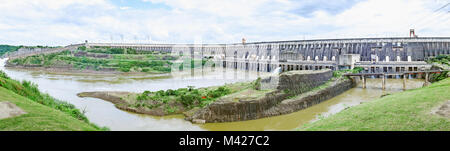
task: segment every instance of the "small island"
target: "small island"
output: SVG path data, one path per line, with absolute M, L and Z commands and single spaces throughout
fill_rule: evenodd
M 227 84 L 221 86 L 217 86 L 202 88 L 195 88 L 191 86 L 187 88 L 181 88 L 174 90 L 170 89 L 157 91 L 156 92 L 144 91 L 143 93 L 121 92 L 84 92 L 76 94 L 80 97 L 90 97 L 97 98 L 114 103 L 116 107 L 120 109 L 137 113 L 147 114 L 157 116 L 161 116 L 175 114 L 189 114 L 214 102 L 223 96 L 243 91 L 249 91 L 254 90 L 255 82 L 239 82 L 241 83 Z

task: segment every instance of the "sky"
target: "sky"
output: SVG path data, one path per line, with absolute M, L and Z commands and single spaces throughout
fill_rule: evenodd
M 240 43 L 242 38 L 246 38 L 247 42 L 315 39 L 355 38 L 372 37 L 409 37 L 409 29 L 414 28 L 418 37 L 450 37 L 450 11 L 449 0 L 0 0 L 0 44 L 21 45 L 45 45 L 52 46 L 82 43 L 86 40 L 90 42 L 157 43 L 169 43 L 178 44 L 193 43 L 197 44 L 206 43 Z

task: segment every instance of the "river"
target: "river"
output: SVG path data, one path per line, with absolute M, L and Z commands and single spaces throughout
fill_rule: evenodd
M 40 90 L 58 99 L 63 100 L 75 105 L 79 109 L 87 111 L 86 114 L 90 121 L 100 126 L 106 126 L 113 130 L 152 130 L 157 131 L 162 130 L 166 131 L 177 130 L 185 131 L 194 130 L 255 130 L 259 131 L 266 130 L 293 130 L 301 125 L 338 112 L 346 108 L 375 99 L 386 93 L 393 93 L 402 91 L 402 79 L 387 79 L 387 83 L 386 90 L 381 90 L 381 79 L 367 79 L 367 89 L 362 89 L 361 84 L 331 99 L 306 109 L 289 114 L 278 116 L 254 120 L 237 122 L 221 123 L 193 124 L 184 120 L 182 115 L 177 115 L 161 117 L 138 114 L 120 110 L 114 107 L 113 103 L 94 98 L 81 98 L 76 95 L 77 93 L 91 91 L 119 91 L 142 92 L 146 90 L 152 91 L 183 88 L 189 86 L 195 86 L 196 88 L 221 85 L 228 83 L 247 81 L 253 80 L 260 76 L 266 75 L 271 73 L 262 73 L 219 68 L 209 68 L 190 70 L 161 75 L 129 75 L 125 74 L 117 75 L 95 75 L 48 73 L 49 72 L 28 70 L 4 68 L 5 59 L 0 60 L 0 69 L 4 71 L 12 78 L 18 80 L 28 80 L 39 85 Z M 418 79 L 407 79 L 407 89 L 418 88 L 422 86 L 424 80 Z

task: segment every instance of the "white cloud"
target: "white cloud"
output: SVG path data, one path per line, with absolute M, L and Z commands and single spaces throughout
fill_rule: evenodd
M 122 10 L 126 10 L 131 8 L 130 7 L 118 7 Z
M 142 0 L 150 3 L 168 6 L 168 8 L 159 8 L 137 9 L 132 6 L 117 6 L 105 0 L 0 0 L 0 10 L 2 10 L 0 17 L 0 43 L 34 45 L 66 45 L 72 43 L 79 43 L 85 40 L 97 42 L 155 42 L 178 43 L 191 43 L 198 41 L 209 43 L 228 43 L 239 42 L 242 37 L 246 37 L 250 41 L 288 40 L 308 38 L 339 38 L 354 37 L 407 36 L 410 28 L 416 28 L 419 36 L 450 36 L 450 19 L 449 8 L 439 14 L 432 11 L 447 3 L 446 1 L 396 0 L 368 0 L 351 5 L 343 0 L 331 3 L 327 3 L 326 7 L 318 7 L 325 4 L 314 1 L 274 0 L 230 0 L 226 1 L 208 0 Z M 337 11 L 327 6 L 341 6 L 347 5 Z M 307 14 L 303 14 L 304 9 L 308 10 Z

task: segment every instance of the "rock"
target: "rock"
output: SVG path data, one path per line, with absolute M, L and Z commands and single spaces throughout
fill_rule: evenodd
M 199 124 L 204 124 L 207 122 L 205 120 L 199 119 L 194 119 L 193 118 L 192 123 Z
M 28 113 L 24 111 L 20 108 L 14 104 L 10 102 L 0 102 L 0 119 L 8 118 L 18 116 L 24 114 Z
M 447 101 L 442 105 L 441 105 L 435 113 L 441 116 L 448 118 L 450 118 L 450 100 L 448 101 Z

